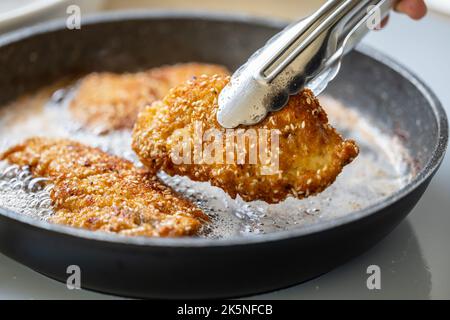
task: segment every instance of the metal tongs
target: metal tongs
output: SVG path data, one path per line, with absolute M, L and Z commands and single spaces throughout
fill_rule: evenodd
M 338 73 L 343 56 L 355 47 L 374 25 L 376 18 L 382 19 L 387 16 L 393 4 L 393 0 L 329 0 L 320 9 L 310 16 L 291 25 L 268 41 L 266 45 L 253 54 L 247 62 L 234 73 L 229 84 L 222 91 L 219 97 L 219 109 L 217 115 L 218 122 L 225 128 L 232 128 L 242 125 L 250 125 L 258 123 L 264 119 L 269 112 L 281 109 L 287 102 L 290 95 L 295 94 L 305 87 L 309 88 L 317 95 L 323 91 L 327 85 Z

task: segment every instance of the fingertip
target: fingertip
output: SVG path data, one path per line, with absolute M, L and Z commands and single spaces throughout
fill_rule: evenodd
M 402 0 L 397 4 L 396 9 L 398 11 L 406 14 L 411 18 L 415 20 L 418 20 L 424 17 L 427 13 L 427 7 L 424 1 L 422 0 Z
M 388 16 L 382 21 L 381 26 L 381 28 L 384 28 L 387 24 L 388 26 L 389 20 L 389 16 Z
M 378 31 L 381 30 L 388 24 L 389 20 L 389 16 L 388 16 L 386 17 L 382 20 L 382 21 L 380 25 L 373 29 L 374 31 Z

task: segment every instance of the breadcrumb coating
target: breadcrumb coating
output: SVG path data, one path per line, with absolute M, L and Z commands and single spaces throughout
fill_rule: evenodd
M 208 218 L 200 209 L 168 188 L 146 170 L 137 168 L 129 161 L 107 154 L 99 149 L 83 145 L 77 142 L 63 139 L 31 138 L 11 148 L 1 155 L 1 159 L 20 166 L 28 166 L 33 176 L 47 177 L 54 186 L 50 195 L 55 213 L 49 218 L 53 222 L 93 230 L 99 230 L 127 235 L 166 237 L 176 237 L 196 234 Z
M 144 72 L 119 74 L 106 72 L 89 74 L 81 80 L 79 87 L 74 98 L 69 105 L 69 109 L 75 120 L 84 127 L 100 134 L 114 130 L 131 129 L 135 123 L 138 112 L 144 107 L 164 97 L 171 88 L 192 78 L 201 75 L 228 74 L 227 69 L 219 65 L 192 63 L 186 63 L 154 68 Z
M 181 64 L 169 65 L 150 69 L 148 72 L 149 77 L 154 80 L 157 100 L 163 99 L 168 94 L 169 90 L 191 79 L 204 75 L 211 76 L 216 75 L 223 75 L 225 76 L 230 74 L 226 68 L 220 65 L 192 63 L 185 63 Z
M 133 148 L 144 165 L 153 170 L 161 169 L 171 175 L 184 175 L 195 181 L 208 181 L 213 185 L 221 188 L 233 198 L 239 195 L 246 201 L 263 200 L 269 203 L 277 203 L 289 196 L 303 198 L 320 192 L 332 184 L 345 165 L 351 162 L 359 152 L 356 143 L 351 140 L 345 140 L 329 125 L 327 115 L 309 89 L 291 97 L 287 105 L 279 111 L 272 113 L 261 123 L 248 127 L 239 127 L 243 129 L 273 129 L 279 132 L 279 147 L 278 151 L 279 171 L 275 174 L 261 175 L 263 163 L 252 164 L 247 161 L 243 164 L 223 162 L 181 164 L 173 161 L 172 152 L 177 145 L 177 136 L 181 131 L 194 139 L 196 126 L 200 121 L 203 132 L 209 129 L 216 129 L 225 135 L 226 131 L 219 124 L 216 119 L 218 95 L 229 81 L 229 76 L 203 76 L 185 83 L 173 89 L 163 100 L 146 107 L 139 115 L 133 131 Z M 244 152 L 248 152 L 250 144 L 246 143 Z M 227 157 L 225 148 L 220 159 Z M 207 142 L 203 141 L 203 150 Z M 237 157 L 236 148 L 233 155 Z
M 147 103 L 151 103 L 157 99 L 154 82 L 146 73 L 123 74 L 105 73 L 91 73 L 82 79 L 76 93 L 76 95 L 69 105 L 69 110 L 75 121 L 85 128 L 100 134 L 106 133 L 112 130 L 117 130 L 131 128 L 134 124 L 139 110 L 144 107 Z

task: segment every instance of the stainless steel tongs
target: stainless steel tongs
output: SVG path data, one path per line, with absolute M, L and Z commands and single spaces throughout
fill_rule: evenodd
M 304 87 L 308 87 L 317 95 L 322 92 L 339 71 L 342 57 L 357 45 L 364 36 L 370 30 L 386 16 L 392 7 L 393 0 L 329 0 L 320 9 L 310 16 L 291 25 L 268 41 L 266 45 L 253 54 L 247 62 L 234 73 L 229 84 L 222 91 L 219 97 L 219 107 L 217 118 L 220 124 L 226 128 L 233 128 L 239 125 L 248 125 L 255 124 L 264 119 L 269 112 L 281 109 L 287 102 L 289 95 L 297 93 Z

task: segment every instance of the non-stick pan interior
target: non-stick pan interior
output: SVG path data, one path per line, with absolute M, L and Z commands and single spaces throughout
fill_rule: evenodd
M 322 99 L 324 107 L 329 113 L 331 120 L 346 136 L 356 139 L 362 149 L 358 159 L 345 170 L 332 187 L 320 196 L 301 201 L 290 199 L 278 207 L 261 203 L 247 204 L 241 201 L 232 201 L 221 191 L 204 184 L 193 184 L 185 179 L 172 178 L 162 175 L 166 182 L 199 203 L 204 205 L 220 227 L 207 231 L 215 237 L 232 236 L 240 234 L 278 232 L 307 224 L 341 217 L 381 203 L 400 192 L 422 174 L 436 152 L 442 132 L 431 97 L 425 93 L 420 84 L 390 61 L 368 49 L 353 53 L 345 59 L 339 76 L 330 86 Z M 231 22 L 224 18 L 205 18 L 201 16 L 174 15 L 162 17 L 155 13 L 154 17 L 134 15 L 132 19 L 125 16 L 90 22 L 86 19 L 81 31 L 72 31 L 60 27 L 61 23 L 51 24 L 39 29 L 26 31 L 37 34 L 27 38 L 26 32 L 12 34 L 0 39 L 0 104 L 6 104 L 23 94 L 31 92 L 65 77 L 96 71 L 131 72 L 165 64 L 194 61 L 223 64 L 234 70 L 279 29 L 281 25 L 242 18 L 237 18 Z M 14 140 L 12 136 L 2 135 L 1 139 Z M 223 215 L 229 215 L 230 219 L 223 220 Z M 26 126 L 19 129 L 26 134 Z M 83 136 L 85 140 L 92 141 L 90 137 Z M 17 198 L 10 192 L 9 197 Z
M 381 132 L 398 138 L 411 157 L 414 172 L 421 171 L 430 160 L 437 145 L 439 137 L 442 133 L 439 127 L 439 123 L 435 109 L 423 107 L 430 104 L 431 97 L 420 86 L 415 78 L 404 72 L 388 59 L 368 48 L 361 47 L 360 52 L 355 52 L 345 58 L 344 67 L 337 80 L 332 82 L 327 92 L 345 105 L 356 108 L 369 121 L 373 121 Z M 380 60 L 378 61 L 363 56 L 364 52 Z
M 227 65 L 232 71 L 236 68 L 272 35 L 279 30 L 280 25 L 276 24 L 272 27 L 262 22 L 259 28 L 245 19 L 238 19 L 231 23 L 221 19 L 209 19 L 201 15 L 195 16 L 171 14 L 168 18 L 155 13 L 153 19 L 148 18 L 153 14 L 143 14 L 141 20 L 138 14 L 131 14 L 127 20 L 126 16 L 116 16 L 117 20 L 108 17 L 107 21 L 90 24 L 89 19 L 85 19 L 81 31 L 66 30 L 62 22 L 44 28 L 42 33 L 9 45 L 4 44 L 26 35 L 20 33 L 3 39 L 0 59 L 1 73 L 0 84 L 3 90 L 0 94 L 0 103 L 7 101 L 24 91 L 44 85 L 71 74 L 104 70 L 120 72 L 135 71 L 164 64 L 194 61 L 212 62 Z

